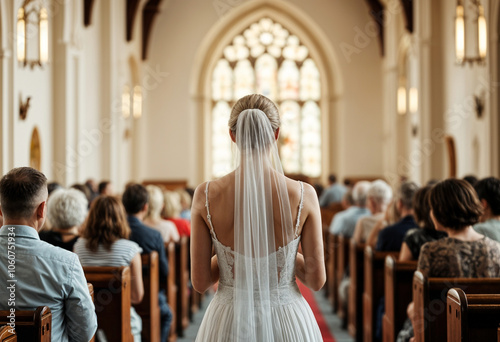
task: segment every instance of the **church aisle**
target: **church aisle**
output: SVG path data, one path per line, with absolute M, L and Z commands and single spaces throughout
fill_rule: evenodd
M 331 333 L 334 337 L 335 342 L 354 342 L 354 339 L 349 335 L 347 331 L 341 329 L 341 322 L 337 316 L 333 313 L 330 305 L 327 300 L 325 300 L 323 291 L 314 292 L 314 298 L 326 322 Z M 185 332 L 185 336 L 176 340 L 179 342 L 192 342 L 194 341 L 206 310 L 210 302 L 213 298 L 213 294 L 210 293 L 205 296 L 202 307 L 193 317 L 193 321 Z

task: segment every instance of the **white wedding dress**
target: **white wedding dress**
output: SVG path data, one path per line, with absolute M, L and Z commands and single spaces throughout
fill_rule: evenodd
M 295 262 L 301 236 L 297 234 L 299 226 L 301 212 L 303 204 L 303 185 L 301 182 L 301 198 L 296 222 L 294 239 L 285 246 L 280 248 L 275 252 L 277 257 L 269 259 L 276 260 L 279 278 L 271 288 L 270 302 L 273 332 L 273 341 L 294 342 L 322 341 L 322 337 L 317 323 L 310 307 L 299 291 L 295 277 Z M 224 245 L 218 240 L 213 227 L 209 209 L 208 196 L 208 182 L 205 193 L 206 194 L 207 221 L 208 221 L 212 239 L 218 259 L 218 263 L 220 274 L 218 289 L 205 314 L 197 336 L 196 341 L 205 342 L 228 342 L 234 340 L 234 276 L 235 252 L 229 247 Z M 241 331 L 238 336 L 238 340 L 246 341 L 245 332 Z M 254 291 L 254 297 L 258 299 L 260 294 Z M 258 259 L 252 260 L 254 264 L 262 260 Z M 255 308 L 256 316 L 260 310 Z M 254 321 L 259 322 L 259 317 Z

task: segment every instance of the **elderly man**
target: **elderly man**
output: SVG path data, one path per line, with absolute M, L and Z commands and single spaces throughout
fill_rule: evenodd
M 335 215 L 329 228 L 330 233 L 341 235 L 351 238 L 354 232 L 355 227 L 359 219 L 370 214 L 369 208 L 366 208 L 367 193 L 371 184 L 367 181 L 360 181 L 355 184 L 352 192 L 352 196 L 355 204 L 347 209 Z
M 48 306 L 52 313 L 52 341 L 89 341 L 95 333 L 97 326 L 97 320 L 93 303 L 89 293 L 82 267 L 76 254 L 40 241 L 38 233 L 44 223 L 46 216 L 46 203 L 48 194 L 46 177 L 40 172 L 32 168 L 23 167 L 11 170 L 0 181 L 0 206 L 4 224 L 0 229 L 0 278 L 4 282 L 0 288 L 0 310 L 7 310 L 24 310 L 33 310 L 39 306 Z
M 376 223 L 382 219 L 386 210 L 392 199 L 393 192 L 390 186 L 384 180 L 377 180 L 372 182 L 367 194 L 367 206 L 372 215 L 360 218 L 355 228 L 353 239 L 358 243 L 364 243 L 370 234 Z

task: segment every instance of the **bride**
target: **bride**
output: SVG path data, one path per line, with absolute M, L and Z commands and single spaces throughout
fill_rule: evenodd
M 312 186 L 285 177 L 280 163 L 276 141 L 279 135 L 280 119 L 277 107 L 272 101 L 261 95 L 254 94 L 243 97 L 233 107 L 229 121 L 229 135 L 237 147 L 237 169 L 218 180 L 201 184 L 196 190 L 193 202 L 191 246 L 192 284 L 196 291 L 203 293 L 218 281 L 218 289 L 205 314 L 196 341 L 287 341 L 322 341 L 320 331 L 310 308 L 298 289 L 295 277 L 314 291 L 320 290 L 325 281 L 325 274 L 320 210 L 316 194 Z M 212 246 L 216 251 L 213 257 Z

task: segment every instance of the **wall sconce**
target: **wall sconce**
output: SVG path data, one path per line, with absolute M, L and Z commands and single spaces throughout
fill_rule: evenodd
M 416 113 L 418 110 L 418 89 L 414 87 L 411 87 L 409 90 L 409 109 L 410 113 Z
M 406 114 L 407 110 L 407 100 L 406 87 L 402 86 L 401 85 L 398 89 L 397 94 L 397 110 L 398 114 L 402 115 Z
M 475 8 L 477 12 L 477 34 L 478 32 L 477 40 L 477 57 L 466 57 L 466 41 L 465 8 L 463 0 L 458 0 L 456 8 L 455 27 L 455 44 L 456 60 L 458 64 L 463 65 L 467 62 L 472 65 L 475 62 L 482 64 L 485 62 L 487 53 L 487 29 L 486 20 L 484 14 L 484 9 L 479 0 L 470 0 L 471 3 Z
M 137 85 L 137 86 L 134 87 L 133 94 L 133 116 L 136 120 L 142 116 L 142 91 L 141 87 Z
M 25 0 L 22 6 L 19 8 L 17 18 L 17 58 L 19 63 L 24 67 L 28 65 L 32 68 L 39 66 L 41 67 L 49 61 L 49 36 L 48 13 L 46 9 L 40 5 L 29 10 L 27 10 L 27 6 L 35 0 Z M 28 48 L 28 40 L 30 37 L 26 34 L 30 32 L 27 28 L 27 24 L 36 24 L 38 27 L 38 51 L 39 55 L 37 60 L 28 60 L 27 56 Z M 36 21 L 30 22 L 30 18 L 32 14 L 36 14 Z
M 416 113 L 418 110 L 418 88 L 412 87 L 407 91 L 406 86 L 399 86 L 397 93 L 397 110 L 398 114 L 403 115 L 407 114 L 408 112 L 412 113 Z
M 131 103 L 131 96 L 130 87 L 126 84 L 123 89 L 122 98 L 122 114 L 123 118 L 127 119 L 130 115 Z

